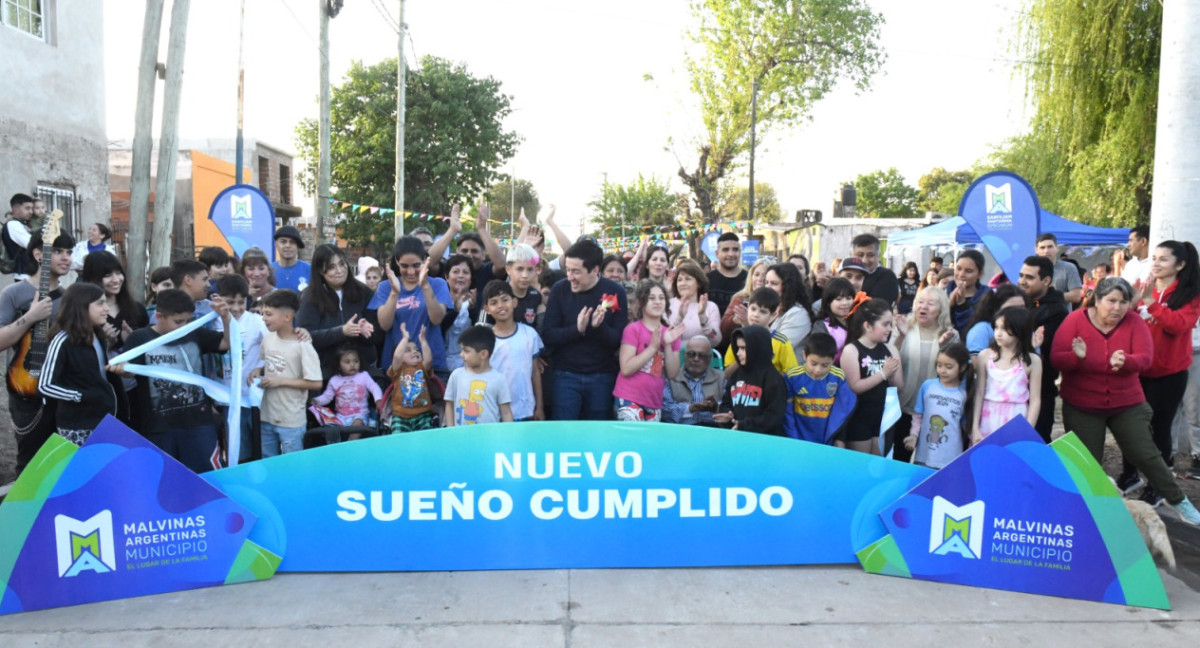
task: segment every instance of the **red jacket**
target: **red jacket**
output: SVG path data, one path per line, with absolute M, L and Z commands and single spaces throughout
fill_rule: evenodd
M 1062 373 L 1060 394 L 1064 402 L 1086 411 L 1107 413 L 1120 411 L 1146 401 L 1138 376 L 1151 366 L 1153 355 L 1153 342 L 1149 328 L 1137 312 L 1131 309 L 1124 318 L 1106 337 L 1090 321 L 1087 309 L 1079 309 L 1069 314 L 1055 333 L 1050 360 Z M 1115 372 L 1111 369 L 1110 358 L 1117 349 L 1125 351 L 1125 362 L 1121 369 Z M 1080 360 L 1073 351 L 1072 342 L 1078 336 L 1086 343 L 1086 357 Z
M 1175 281 L 1163 291 L 1153 290 L 1153 302 L 1146 308 L 1152 319 L 1147 320 L 1153 339 L 1155 353 L 1151 367 L 1142 374 L 1146 377 L 1156 378 L 1184 371 L 1191 365 L 1193 351 L 1191 333 L 1200 315 L 1200 295 L 1177 310 L 1170 309 L 1166 304 L 1179 282 Z

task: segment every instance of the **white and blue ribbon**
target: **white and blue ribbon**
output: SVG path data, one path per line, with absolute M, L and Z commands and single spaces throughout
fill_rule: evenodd
M 231 316 L 229 323 L 229 350 L 231 361 L 230 390 L 230 398 L 227 413 L 227 460 L 230 467 L 237 466 L 240 454 L 241 432 L 241 410 L 243 391 L 243 376 L 242 372 L 243 358 L 243 349 L 240 324 Z
M 218 315 L 214 312 L 210 312 L 184 326 L 169 333 L 160 336 L 146 343 L 117 355 L 109 361 L 110 365 L 121 364 L 157 348 L 175 341 L 202 327 Z
M 897 387 L 888 387 L 886 391 L 884 410 L 881 422 L 879 437 L 879 445 L 881 452 L 885 449 L 885 440 L 887 431 L 898 422 L 902 414 Z M 897 431 L 897 438 L 901 438 L 901 434 L 907 434 L 907 431 Z M 886 456 L 891 457 L 892 453 L 889 451 Z
M 240 451 L 241 435 L 241 410 L 244 395 L 248 398 L 248 406 L 260 406 L 262 390 L 255 385 L 244 390 L 242 369 L 243 365 L 241 328 L 237 321 L 231 318 L 229 324 L 229 346 L 231 358 L 230 386 L 197 374 L 174 368 L 142 365 L 128 362 L 158 348 L 176 341 L 207 324 L 217 316 L 216 312 L 211 312 L 178 329 L 118 355 L 110 361 L 109 365 L 124 364 L 124 371 L 130 374 L 151 378 L 168 380 L 202 388 L 208 397 L 220 404 L 228 406 L 227 421 L 227 449 L 229 466 L 237 466 Z
M 133 363 L 126 363 L 123 370 L 127 373 L 157 379 L 163 379 L 194 386 L 201 387 L 210 398 L 223 405 L 230 404 L 230 388 L 221 383 L 203 376 L 174 368 L 142 365 Z

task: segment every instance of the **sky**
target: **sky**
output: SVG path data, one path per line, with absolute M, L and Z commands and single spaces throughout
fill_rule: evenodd
M 676 174 L 681 165 L 695 167 L 694 145 L 702 129 L 687 84 L 684 63 L 690 17 L 687 0 L 611 0 L 603 4 L 543 0 L 407 0 L 404 19 L 409 31 L 405 47 L 410 67 L 428 54 L 464 63 L 472 74 L 500 79 L 514 109 L 505 124 L 524 138 L 514 158 L 502 171 L 532 181 L 543 205 L 553 203 L 568 234 L 575 234 L 604 181 L 627 184 L 641 174 L 669 181 L 677 191 L 686 191 Z M 880 41 L 889 58 L 866 92 L 840 86 L 813 107 L 810 119 L 794 128 L 774 130 L 758 142 L 755 179 L 774 185 L 785 216 L 803 208 L 828 212 L 840 183 L 874 170 L 896 167 L 912 186 L 932 167 L 965 168 L 1026 127 L 1031 112 L 1010 45 L 1024 3 L 1020 0 L 866 0 L 885 20 Z M 318 0 L 245 0 L 245 136 L 295 153 L 294 127 L 302 118 L 318 116 Z M 235 137 L 240 0 L 206 0 L 191 3 L 180 127 L 180 140 Z M 109 140 L 131 139 L 144 4 L 130 0 L 105 4 L 106 115 Z M 398 0 L 347 0 L 341 14 L 330 22 L 331 82 L 337 86 L 354 59 L 369 64 L 397 55 L 399 38 L 382 13 L 398 16 Z M 169 16 L 164 17 L 159 60 L 165 62 Z M 312 197 L 296 198 L 306 214 L 313 214 Z M 744 166 L 732 177 L 746 182 Z M 155 112 L 161 111 L 161 82 Z

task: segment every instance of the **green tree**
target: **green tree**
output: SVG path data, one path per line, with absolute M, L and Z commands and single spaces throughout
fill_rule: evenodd
M 520 139 L 514 132 L 503 130 L 503 120 L 510 112 L 511 97 L 501 92 L 501 83 L 493 78 L 475 78 L 463 65 L 427 55 L 418 68 L 408 70 L 406 95 L 405 182 L 404 206 L 410 211 L 445 214 L 453 202 L 467 202 L 487 190 L 502 165 L 514 154 Z M 388 207 L 395 203 L 396 58 L 368 66 L 354 61 L 343 83 L 331 90 L 331 197 L 337 200 Z M 367 213 L 347 214 L 340 224 L 343 237 L 354 244 L 388 248 L 394 236 L 392 217 Z M 318 152 L 318 122 L 307 118 L 296 127 L 297 150 L 310 169 L 298 178 L 307 191 L 314 192 Z M 444 228 L 444 224 L 436 221 L 432 225 Z
M 541 206 L 537 192 L 530 181 L 518 178 L 514 181 L 507 175 L 492 185 L 488 191 L 487 196 L 491 213 L 491 220 L 502 222 L 515 222 L 522 209 L 531 223 L 535 220 Z
M 686 199 L 671 192 L 668 184 L 652 176 L 648 179 L 640 173 L 636 180 L 626 185 L 605 182 L 601 187 L 599 195 L 588 205 L 595 211 L 591 219 L 598 235 L 609 236 L 620 235 L 622 228 L 627 236 L 643 232 L 649 227 L 674 224 L 678 217 L 687 213 Z
M 917 209 L 918 213 L 929 211 L 950 214 L 957 214 L 961 198 L 975 177 L 971 170 L 949 171 L 941 167 L 936 167 L 924 175 L 918 180 L 919 198 Z
M 1125 226 L 1148 221 L 1151 201 L 1162 12 L 1161 3 L 1148 0 L 1133 1 L 1061 2 L 1054 0 L 1033 0 L 1021 23 L 1016 45 L 1026 63 L 1027 87 L 1036 108 L 1028 134 L 1009 141 L 992 159 L 995 166 L 1007 167 L 1028 179 L 1046 208 L 1085 222 Z
M 754 213 L 755 222 L 777 223 L 782 219 L 782 210 L 778 201 L 775 189 L 768 183 L 756 181 L 754 201 L 755 206 Z M 740 186 L 731 190 L 728 198 L 720 210 L 721 217 L 725 219 L 738 220 L 747 220 L 749 215 L 749 188 Z
M 864 0 L 692 0 L 691 7 L 696 25 L 690 35 L 700 51 L 686 60 L 692 91 L 698 99 L 705 134 L 694 143 L 698 161 L 691 172 L 681 163 L 678 174 L 692 194 L 692 201 L 708 222 L 716 220 L 725 189 L 725 179 L 749 148 L 752 96 L 757 86 L 757 129 L 762 133 L 795 125 L 807 117 L 813 105 L 844 79 L 863 91 L 886 57 L 877 43 L 883 16 L 871 11 Z
M 893 167 L 885 171 L 879 170 L 857 177 L 853 183 L 857 191 L 857 212 L 859 217 L 876 218 L 904 218 L 917 216 L 916 205 L 920 195 L 918 190 L 906 184 L 897 169 Z

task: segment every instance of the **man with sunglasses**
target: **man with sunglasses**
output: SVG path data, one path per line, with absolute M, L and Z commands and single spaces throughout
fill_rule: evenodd
M 684 353 L 683 370 L 666 382 L 662 412 L 662 421 L 683 424 L 711 424 L 723 392 L 724 373 L 711 367 L 713 356 L 711 343 L 704 335 L 697 335 L 687 342 Z

